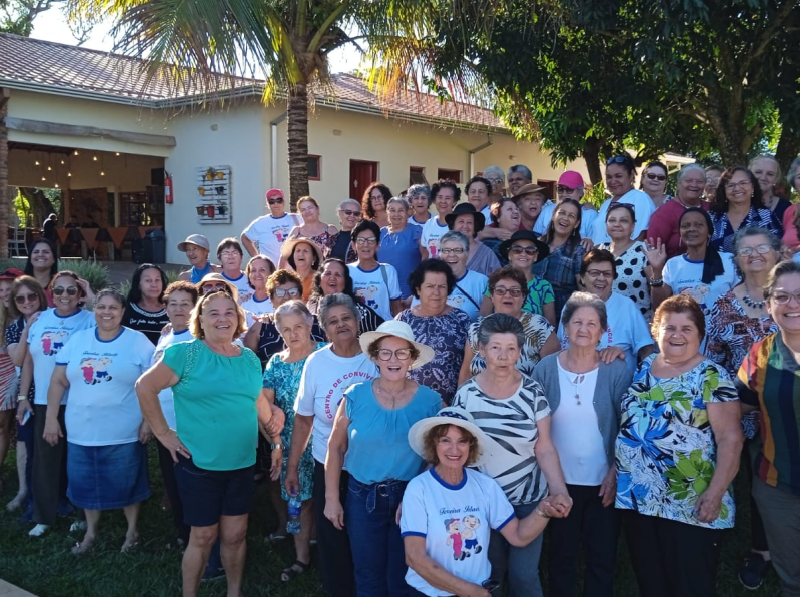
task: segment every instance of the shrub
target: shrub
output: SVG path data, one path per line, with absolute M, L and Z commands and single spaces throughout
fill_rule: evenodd
M 98 262 L 86 260 L 71 260 L 67 262 L 61 260 L 59 263 L 59 270 L 65 269 L 69 269 L 76 272 L 80 276 L 88 281 L 93 291 L 98 291 L 105 288 L 109 285 L 109 271 L 107 267 Z

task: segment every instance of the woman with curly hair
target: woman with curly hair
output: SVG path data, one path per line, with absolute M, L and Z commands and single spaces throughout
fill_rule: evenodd
M 387 207 L 389 201 L 392 197 L 391 191 L 385 184 L 378 182 L 374 182 L 367 187 L 362 199 L 362 208 L 365 219 L 373 221 L 381 228 L 388 226 L 389 222 Z

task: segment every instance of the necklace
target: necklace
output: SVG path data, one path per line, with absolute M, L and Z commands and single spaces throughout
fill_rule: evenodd
M 401 394 L 406 390 L 407 379 L 404 379 L 402 388 L 398 392 L 394 393 L 390 392 L 377 383 L 374 384 L 376 389 L 382 394 L 384 394 L 391 398 L 391 402 L 393 407 L 394 407 L 399 396 Z
M 579 388 L 585 379 L 585 374 L 579 374 L 572 380 L 575 390 L 575 397 L 578 406 L 581 406 L 580 394 L 579 393 Z
M 754 309 L 763 309 L 765 305 L 765 300 L 760 301 L 756 301 L 751 298 L 748 291 L 744 293 L 742 297 L 742 301 L 748 306 Z

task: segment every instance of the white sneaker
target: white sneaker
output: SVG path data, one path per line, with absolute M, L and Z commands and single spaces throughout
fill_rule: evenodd
M 28 534 L 29 536 L 34 537 L 40 537 L 46 533 L 49 529 L 49 525 L 41 524 L 37 524 Z
M 77 520 L 70 525 L 70 532 L 85 531 L 87 528 L 87 521 Z

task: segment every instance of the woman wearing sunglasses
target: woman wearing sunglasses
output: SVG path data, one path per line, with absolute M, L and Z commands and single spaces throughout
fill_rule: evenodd
M 47 300 L 44 290 L 37 280 L 31 276 L 21 276 L 12 283 L 9 305 L 10 315 L 14 320 L 5 328 L 5 340 L 8 353 L 14 365 L 19 369 L 22 365 L 28 353 L 28 332 L 32 323 L 36 321 L 40 314 L 47 309 Z M 16 496 L 7 506 L 9 510 L 15 510 L 27 502 L 27 508 L 31 507 L 34 442 L 34 423 L 25 424 L 18 422 L 16 455 L 19 484 L 19 490 Z M 30 408 L 30 403 L 35 397 L 32 383 L 25 404 Z M 32 511 L 25 514 L 31 515 Z
M 60 353 L 74 333 L 95 326 L 95 319 L 93 313 L 81 309 L 80 303 L 94 304 L 95 296 L 87 282 L 71 271 L 66 270 L 58 273 L 52 280 L 49 287 L 57 307 L 44 311 L 31 326 L 28 335 L 28 351 L 22 369 L 17 418 L 22 423 L 26 412 L 32 411 L 34 428 L 33 501 L 33 519 L 37 524 L 28 534 L 35 537 L 43 535 L 55 522 L 58 512 L 69 508 L 66 498 L 66 443 L 68 434 L 65 428 L 64 415 L 67 398 L 66 393 L 58 410 L 54 415 L 63 431 L 63 440 L 52 446 L 44 440 L 44 436 L 47 408 L 47 394 L 53 372 L 58 361 Z M 32 409 L 27 397 L 31 384 L 31 379 L 35 385 L 34 403 Z
M 646 165 L 641 178 L 640 189 L 646 193 L 651 199 L 656 209 L 673 197 L 667 193 L 668 175 L 667 167 L 661 161 L 652 161 Z
M 351 244 L 351 232 L 361 219 L 362 213 L 360 203 L 354 199 L 346 199 L 339 204 L 337 213 L 340 224 L 340 230 L 330 235 L 325 248 L 329 257 L 340 259 L 345 263 L 349 263 L 357 260 L 357 255 Z

